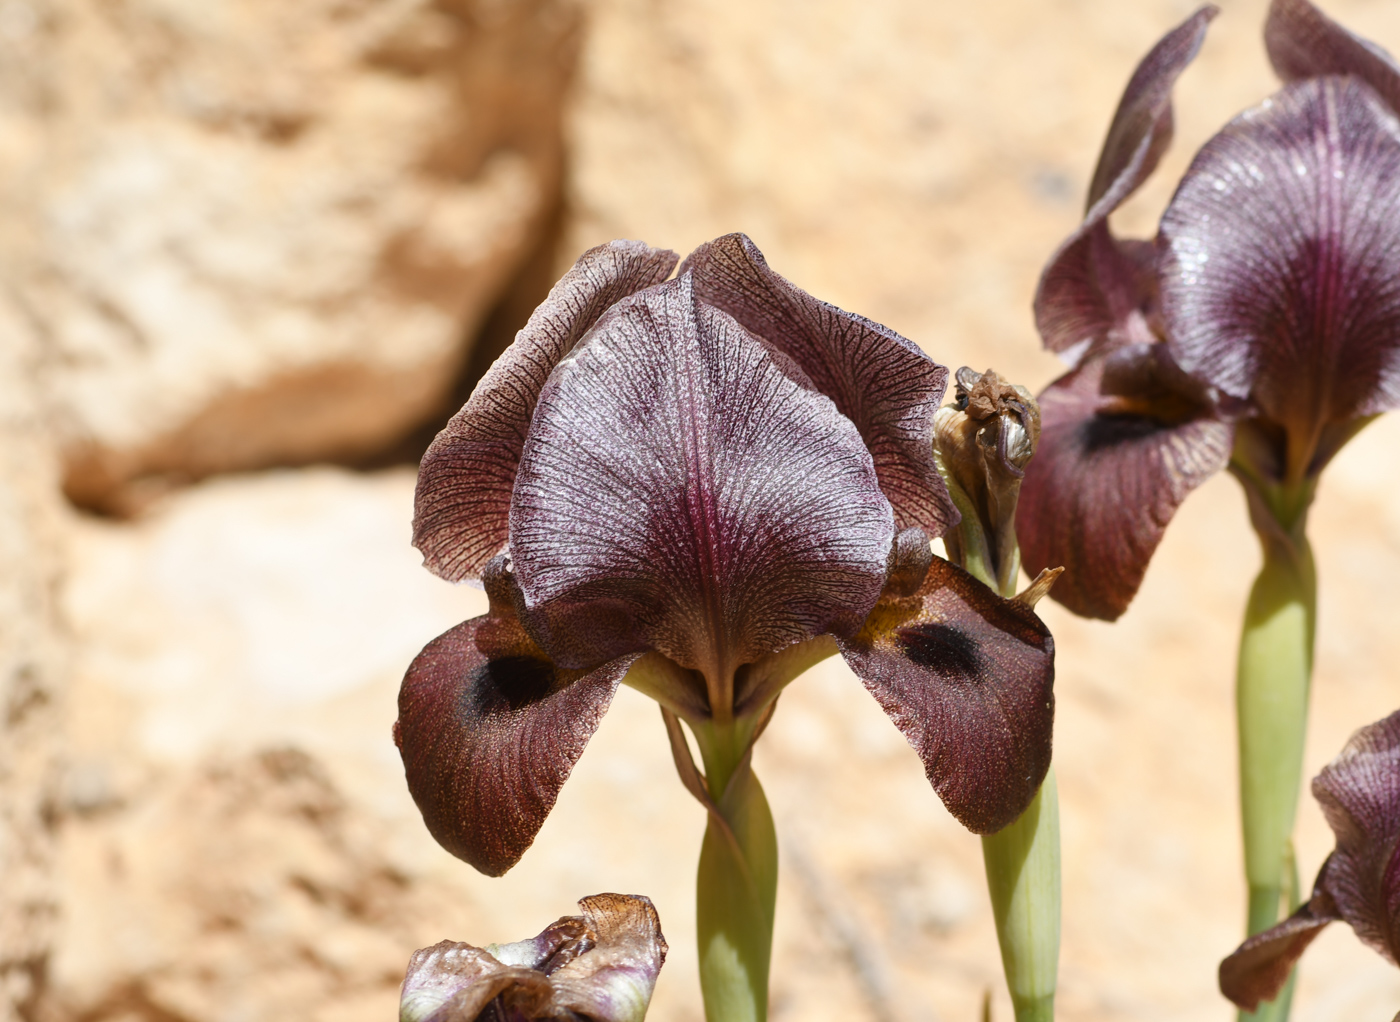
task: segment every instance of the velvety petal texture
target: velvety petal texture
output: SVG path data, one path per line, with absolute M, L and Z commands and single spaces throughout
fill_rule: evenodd
M 619 683 L 637 655 L 619 658 L 588 672 L 559 670 L 508 617 L 487 615 L 464 622 L 430 643 L 411 664 L 401 689 L 394 736 L 403 760 L 408 786 L 430 832 L 445 849 L 490 876 L 502 875 L 523 855 L 544 822 L 562 786 L 607 709 Z
M 1286 82 L 1331 75 L 1357 77 L 1370 86 L 1393 111 L 1400 112 L 1400 67 L 1392 56 L 1374 43 L 1355 35 L 1331 19 L 1307 0 L 1272 0 L 1264 33 L 1267 52 L 1277 75 Z
M 581 916 L 563 917 L 535 938 L 515 943 L 478 948 L 468 944 L 445 941 L 414 953 L 401 992 L 400 1022 L 534 1022 L 540 1020 L 607 1022 L 642 1022 L 667 949 L 655 909 L 647 897 L 603 894 L 580 899 Z
M 1090 348 L 1113 343 L 1142 343 L 1152 338 L 1144 313 L 1155 296 L 1154 252 L 1149 244 L 1117 241 L 1107 226 L 1109 214 L 1131 196 L 1156 167 L 1173 134 L 1171 91 L 1178 76 L 1195 56 L 1217 8 L 1206 5 L 1161 39 L 1139 64 L 1122 97 L 1109 130 L 1089 192 L 1085 219 L 1079 229 L 1064 242 L 1044 269 L 1034 302 L 1037 326 L 1046 346 L 1076 364 Z
M 1219 989 L 1229 1000 L 1248 1011 L 1254 1011 L 1261 1002 L 1274 1000 L 1281 990 L 1291 970 L 1306 949 L 1325 926 L 1340 918 L 1320 876 L 1313 897 L 1282 923 L 1250 938 L 1220 964 L 1218 975 Z M 1328 867 L 1324 864 L 1324 876 Z
M 1029 805 L 1050 766 L 1053 717 L 1053 639 L 1039 618 L 1025 604 L 1003 599 L 961 569 L 936 558 L 917 596 L 882 601 L 857 637 L 838 642 L 844 658 L 921 757 L 931 783 L 953 816 L 975 833 L 994 833 L 1015 820 Z
M 1340 914 L 1362 940 L 1394 964 L 1400 964 L 1400 711 L 1357 732 L 1336 760 L 1323 769 L 1311 786 L 1338 841 L 1325 877 L 1325 885 Z
M 611 305 L 628 295 L 666 279 L 677 262 L 677 254 L 632 241 L 617 241 L 588 250 L 554 287 L 507 350 L 487 371 L 467 402 L 438 435 L 421 462 L 415 500 L 414 541 L 431 571 L 453 582 L 477 577 L 482 569 L 506 544 L 510 501 L 517 465 L 539 393 L 551 371 Z
M 881 325 L 814 298 L 772 270 L 757 247 L 744 234 L 731 234 L 699 247 L 682 265 L 681 273 L 692 273 L 696 297 L 734 317 L 742 326 L 790 358 L 813 387 L 833 400 L 839 412 L 855 424 L 872 456 L 881 488 L 891 503 L 898 528 L 920 527 L 936 538 L 959 519 L 934 464 L 927 436 L 947 383 L 948 370 L 928 357 L 911 341 Z
M 880 593 L 895 532 L 892 513 L 859 432 L 828 398 L 791 379 L 760 342 L 728 315 L 696 300 L 689 272 L 619 303 L 555 371 L 542 394 L 520 464 L 512 508 L 510 544 L 531 627 L 555 661 L 581 666 L 632 650 L 653 649 L 709 678 L 729 678 L 740 665 L 813 635 L 856 632 Z
M 1251 400 L 1261 416 L 1282 426 L 1288 434 L 1288 468 L 1295 478 L 1318 467 L 1311 464 L 1323 426 L 1394 408 L 1400 401 L 1400 124 L 1371 88 L 1355 78 L 1325 77 L 1294 82 L 1259 107 L 1234 120 L 1199 152 L 1164 216 L 1161 227 L 1161 302 L 1171 351 L 1182 368 L 1230 395 Z
M 1045 568 L 1066 567 L 1050 595 L 1078 615 L 1115 621 L 1130 605 L 1169 521 L 1188 493 L 1229 462 L 1233 428 L 1215 417 L 1209 404 L 1178 377 L 1160 343 L 1120 348 L 1107 358 L 1096 358 L 1051 384 L 1040 396 L 1041 432 L 1037 454 L 1028 464 L 1022 485 L 1016 524 L 1024 566 L 1032 576 Z M 1129 392 L 1104 394 L 1104 388 Z

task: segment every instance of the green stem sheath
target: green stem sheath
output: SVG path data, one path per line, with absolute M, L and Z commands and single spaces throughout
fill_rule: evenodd
M 1291 841 L 1301 783 L 1316 621 L 1316 570 L 1304 525 L 1313 487 L 1260 486 L 1257 479 L 1239 473 L 1250 499 L 1251 517 L 1261 541 L 1264 562 L 1248 599 L 1239 651 L 1236 696 L 1240 762 L 1241 814 L 1246 878 L 1249 891 L 1247 935 L 1271 928 L 1299 899 Z M 1240 1013 L 1240 1020 L 1286 1021 L 1293 987 L 1291 979 L 1282 996 L 1253 1013 Z
M 1034 799 L 1022 816 L 1000 832 L 982 837 L 984 860 L 1006 979 L 1017 1022 L 1049 1022 L 1053 1020 L 1059 953 L 1061 904 L 1058 794 L 1053 765 Z
M 745 754 L 753 727 L 737 723 L 730 726 L 702 725 L 694 728 L 706 771 L 706 782 L 714 805 L 704 837 L 697 874 L 697 925 L 701 983 L 707 1022 L 763 1022 L 767 1015 L 769 971 L 777 884 L 777 842 L 772 817 L 766 798 Z

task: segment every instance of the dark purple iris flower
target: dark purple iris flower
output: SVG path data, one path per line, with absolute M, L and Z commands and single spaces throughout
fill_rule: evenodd
M 1172 136 L 1171 88 L 1197 51 L 1216 8 L 1204 7 L 1160 41 L 1135 70 L 1115 115 L 1089 190 L 1086 219 L 1050 260 L 1040 282 L 1034 309 L 1044 343 L 1075 366 L 1041 395 L 1043 437 L 1025 478 L 1017 526 L 1026 568 L 1068 567 L 1053 595 L 1076 613 L 1112 620 L 1127 609 L 1170 517 L 1191 490 L 1228 463 L 1253 491 L 1273 486 L 1304 494 L 1331 457 L 1371 416 L 1400 405 L 1400 66 L 1385 52 L 1334 23 L 1305 0 L 1273 0 L 1265 30 L 1266 49 L 1285 86 L 1259 106 L 1235 118 L 1197 154 L 1162 219 L 1156 241 L 1119 240 L 1107 220 L 1153 171 Z
M 928 541 L 958 519 L 931 456 L 930 423 L 944 391 L 947 371 L 889 329 L 818 301 L 773 272 L 748 238 L 734 234 L 701 246 L 669 281 L 677 256 L 630 241 L 589 250 L 559 283 L 430 448 L 421 465 L 416 500 L 415 541 L 430 569 L 448 580 L 481 579 L 490 598 L 490 613 L 459 625 L 427 646 L 405 675 L 395 733 L 412 793 L 437 841 L 486 874 L 504 874 L 530 845 L 621 682 L 632 684 L 693 725 L 723 727 L 764 715 L 788 680 L 838 649 L 922 757 L 930 780 L 953 814 L 973 831 L 994 832 L 1022 813 L 1049 767 L 1054 645 L 1027 603 L 1003 599 L 960 569 L 931 557 Z
M 1338 919 L 1348 923 L 1360 939 L 1395 964 L 1400 964 L 1400 712 L 1396 713 L 1355 733 L 1340 755 L 1314 779 L 1312 789 L 1337 839 L 1336 848 L 1322 866 L 1309 901 L 1281 924 L 1250 938 L 1220 965 L 1219 978 L 1222 992 L 1237 1005 L 1251 1011 L 1261 1002 L 1275 998 L 1301 954 L 1325 925 Z

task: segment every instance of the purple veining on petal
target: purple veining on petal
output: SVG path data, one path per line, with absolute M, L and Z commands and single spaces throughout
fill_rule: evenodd
M 501 550 L 507 540 L 509 506 L 517 465 L 538 395 L 551 371 L 614 302 L 666 278 L 677 261 L 677 254 L 631 241 L 617 241 L 588 250 L 555 286 L 507 350 L 486 373 L 467 402 L 438 435 L 422 460 L 415 499 L 414 544 L 423 552 L 426 566 L 451 582 L 477 577 L 486 563 Z
M 833 400 L 841 413 L 854 422 L 871 453 L 882 490 L 891 503 L 898 528 L 917 526 L 936 538 L 959 519 L 934 464 L 929 439 L 932 418 L 944 394 L 948 372 L 907 339 L 881 325 L 818 300 L 773 271 L 752 241 L 742 234 L 730 234 L 701 246 L 683 263 L 680 273 L 692 272 L 697 297 L 734 317 L 742 326 L 793 360 L 813 387 Z
M 1396 113 L 1400 115 L 1400 67 L 1389 53 L 1374 43 L 1352 33 L 1328 17 L 1307 0 L 1273 0 L 1267 17 L 1264 35 L 1266 48 L 1275 71 L 1286 82 L 1329 75 L 1352 75 L 1367 83 Z
M 1331 77 L 1298 81 L 1230 123 L 1199 152 L 1162 220 L 1162 310 L 1173 355 L 1185 370 L 1234 397 L 1250 399 L 1262 417 L 1282 426 L 1287 435 L 1287 471 L 1295 478 L 1310 471 L 1324 427 L 1395 407 L 1400 401 L 1400 120 L 1358 79 Z
M 683 666 L 720 678 L 774 650 L 821 633 L 851 634 L 859 627 L 883 587 L 895 523 L 856 427 L 827 398 L 792 381 L 761 344 L 730 317 L 694 300 L 688 273 L 618 304 L 553 375 L 543 392 L 521 463 L 512 510 L 510 543 L 532 627 L 556 661 L 581 664 L 624 649 L 654 648 Z

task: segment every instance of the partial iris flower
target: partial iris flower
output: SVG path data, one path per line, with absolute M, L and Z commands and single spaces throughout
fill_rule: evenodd
M 401 991 L 400 1022 L 605 1022 L 642 1022 L 668 950 L 654 906 L 647 897 L 602 893 L 579 900 L 582 915 L 562 917 L 533 939 L 481 947 L 446 940 L 413 953 Z
M 1335 835 L 1337 845 L 1320 870 L 1310 899 L 1281 924 L 1250 938 L 1220 964 L 1219 977 L 1221 992 L 1246 1011 L 1277 996 L 1294 964 L 1323 927 L 1335 920 L 1345 921 L 1361 940 L 1394 964 L 1400 964 L 1400 712 L 1396 713 L 1355 733 L 1339 756 L 1314 779 L 1311 787 Z
M 415 540 L 429 568 L 447 580 L 482 580 L 491 609 L 431 642 L 406 672 L 395 731 L 410 789 L 432 834 L 446 849 L 491 876 L 505 873 L 530 845 L 621 682 L 637 688 L 705 734 L 735 728 L 751 743 L 784 685 L 811 664 L 838 650 L 921 756 L 931 783 L 955 817 L 979 834 L 997 831 L 1026 809 L 1049 765 L 1053 711 L 1053 640 L 1026 602 L 1003 599 L 960 569 L 932 556 L 929 541 L 958 519 L 933 463 L 929 437 L 948 373 L 911 342 L 880 325 L 818 301 L 773 272 L 752 242 L 737 233 L 701 246 L 669 281 L 676 255 L 635 242 L 614 242 L 588 251 L 559 283 L 423 457 L 416 498 Z
M 1375 415 L 1400 403 L 1400 67 L 1388 54 L 1333 22 L 1305 0 L 1273 0 L 1265 31 L 1266 50 L 1285 87 L 1230 123 L 1198 152 L 1162 218 L 1156 242 L 1117 239 L 1108 218 L 1152 173 L 1172 136 L 1171 88 L 1197 51 L 1216 8 L 1204 7 L 1159 42 L 1136 69 L 1116 111 L 1089 190 L 1085 220 L 1050 260 L 1040 282 L 1034 309 L 1043 341 L 1074 367 L 1040 395 L 1043 431 L 1039 454 L 1027 469 L 1018 527 L 1027 568 L 1068 567 L 1053 595 L 1077 614 L 1113 620 L 1127 608 L 1171 516 L 1190 491 L 1227 464 L 1246 486 L 1257 529 L 1287 533 L 1301 521 L 1318 474 L 1347 439 Z

